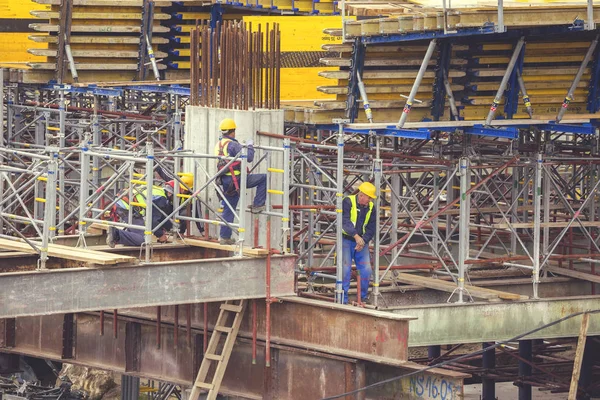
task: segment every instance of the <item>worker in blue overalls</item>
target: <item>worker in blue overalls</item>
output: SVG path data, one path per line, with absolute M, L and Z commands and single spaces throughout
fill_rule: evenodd
M 357 270 L 360 276 L 361 290 L 360 296 L 363 301 L 367 300 L 368 294 L 369 282 L 372 271 L 370 259 L 369 243 L 376 233 L 376 227 L 377 213 L 372 200 L 376 198 L 376 188 L 371 182 L 364 182 L 359 186 L 357 194 L 345 197 L 343 201 L 342 215 L 343 227 L 342 259 L 343 261 L 343 277 L 342 286 L 344 294 L 343 301 L 344 305 L 348 303 L 348 291 L 350 286 L 352 262 L 355 261 Z
M 230 161 L 222 159 L 218 161 L 217 168 L 220 173 L 221 184 L 225 199 L 230 204 L 224 203 L 222 217 L 227 223 L 232 223 L 234 218 L 234 211 L 237 206 L 240 197 L 239 176 L 241 173 L 241 162 L 237 161 L 225 168 L 225 165 Z M 243 147 L 235 138 L 236 128 L 235 120 L 229 118 L 224 120 L 219 124 L 219 129 L 222 137 L 216 145 L 214 151 L 216 156 L 225 157 L 235 157 L 240 153 Z M 246 188 L 257 188 L 253 203 L 250 209 L 252 213 L 259 213 L 265 210 L 266 194 L 266 182 L 267 178 L 266 174 L 253 174 L 247 175 Z M 220 231 L 220 243 L 229 245 L 235 244 L 235 240 L 231 238 L 232 232 L 231 228 L 226 225 L 222 225 Z M 255 153 L 252 140 L 246 141 L 247 149 L 247 162 L 253 162 Z M 240 210 L 242 215 L 244 210 Z
M 127 221 L 129 211 L 132 206 L 132 225 L 145 226 L 145 214 L 146 200 L 148 197 L 147 188 L 140 189 L 134 195 L 133 202 L 126 198 L 121 198 L 116 205 L 116 213 L 122 221 Z M 153 228 L 159 225 L 166 217 L 162 214 L 170 215 L 173 210 L 173 186 L 168 184 L 165 187 L 153 186 L 152 193 L 152 224 Z M 114 248 L 116 244 L 122 244 L 126 246 L 140 246 L 144 243 L 145 239 L 143 230 L 126 228 L 121 230 L 111 226 L 108 231 L 106 240 L 109 247 Z M 172 226 L 171 221 L 166 221 L 159 230 L 154 233 L 160 243 L 164 243 L 168 241 L 168 233 Z

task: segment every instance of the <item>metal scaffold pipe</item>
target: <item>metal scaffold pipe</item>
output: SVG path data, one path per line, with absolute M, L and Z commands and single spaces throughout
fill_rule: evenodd
M 399 128 L 403 127 L 411 110 L 412 105 L 415 100 L 419 87 L 424 76 L 434 51 L 437 44 L 436 39 L 432 39 L 429 44 L 428 48 L 424 57 L 422 61 L 421 65 L 414 82 L 410 93 L 405 104 L 403 111 L 397 126 Z

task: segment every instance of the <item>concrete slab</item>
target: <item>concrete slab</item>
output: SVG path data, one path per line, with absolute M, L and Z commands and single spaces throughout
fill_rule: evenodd
M 417 320 L 411 322 L 409 328 L 409 347 L 435 345 L 465 343 L 477 343 L 506 340 L 562 318 L 570 314 L 590 310 L 600 309 L 600 296 L 580 296 L 511 302 L 489 303 L 441 304 L 405 307 L 394 311 L 404 316 L 417 317 Z M 561 323 L 527 336 L 526 339 L 576 337 L 579 333 L 581 317 L 575 317 Z M 590 319 L 588 335 L 600 335 L 600 314 L 593 314 Z

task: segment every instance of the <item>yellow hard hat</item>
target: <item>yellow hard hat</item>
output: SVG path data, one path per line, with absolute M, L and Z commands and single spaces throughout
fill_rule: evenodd
M 377 198 L 376 193 L 376 189 L 374 185 L 372 183 L 368 182 L 364 182 L 359 186 L 358 190 L 369 197 L 373 199 Z
M 219 130 L 222 131 L 227 131 L 236 129 L 236 125 L 234 120 L 230 118 L 227 118 L 222 120 L 219 126 Z
M 189 173 L 180 173 L 179 176 L 180 180 L 183 184 L 181 184 L 180 185 L 180 189 L 183 190 L 189 190 L 183 185 L 184 184 L 188 187 L 188 188 L 193 189 L 194 182 L 194 178 L 193 174 Z

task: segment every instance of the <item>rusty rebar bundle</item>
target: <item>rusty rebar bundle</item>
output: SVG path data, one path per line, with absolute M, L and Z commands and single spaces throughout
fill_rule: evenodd
M 222 25 L 218 24 L 213 28 L 207 25 L 197 25 L 191 32 L 191 104 L 210 107 L 247 110 L 252 109 L 277 109 L 280 105 L 280 79 L 281 53 L 279 24 L 273 24 L 271 29 L 267 23 L 264 32 L 260 23 L 254 32 L 251 24 L 246 24 L 239 21 L 225 21 Z

